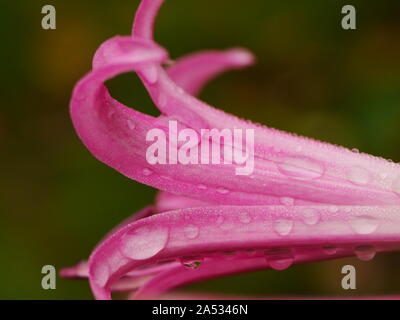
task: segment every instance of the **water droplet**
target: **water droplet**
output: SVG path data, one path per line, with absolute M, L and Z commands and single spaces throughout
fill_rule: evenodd
M 166 245 L 168 240 L 169 234 L 168 228 L 161 226 L 142 226 L 129 231 L 124 234 L 121 240 L 121 253 L 125 256 L 132 259 L 138 260 L 142 260 L 150 258 L 154 256 L 162 250 Z
M 202 184 L 201 184 L 197 186 L 199 188 L 197 189 L 206 190 L 207 188 L 207 186 Z
M 270 259 L 269 261 L 269 265 L 272 269 L 279 270 L 283 270 L 289 268 L 293 263 L 293 258 L 281 258 L 277 259 Z
M 191 225 L 189 225 L 184 227 L 184 233 L 186 237 L 190 239 L 194 239 L 194 238 L 198 237 L 199 233 L 199 228 L 197 226 Z
M 223 188 L 219 188 L 218 187 L 217 192 L 221 194 L 225 194 L 229 193 L 229 190 Z
M 355 148 L 352 148 L 351 151 L 355 153 L 359 153 L 360 152 L 359 149 Z
M 308 208 L 304 210 L 303 215 L 303 219 L 304 223 L 309 225 L 313 225 L 317 224 L 320 219 L 320 215 L 316 210 L 311 208 Z
M 291 249 L 287 248 L 274 248 L 276 249 L 272 249 L 265 251 L 265 254 L 266 260 L 269 266 L 273 269 L 278 270 L 282 270 L 286 269 L 292 265 L 294 261 L 294 256 Z
M 274 222 L 274 229 L 279 235 L 284 236 L 288 235 L 291 231 L 293 227 L 293 222 L 292 220 L 284 219 L 280 219 Z
M 136 127 L 136 125 L 134 121 L 130 119 L 128 119 L 127 122 L 128 127 L 130 130 L 134 130 Z
M 192 256 L 189 256 L 185 257 L 181 257 L 180 260 L 181 264 L 186 268 L 191 269 L 196 269 L 200 267 L 203 260 L 203 258 L 201 257 Z
M 370 180 L 370 175 L 369 171 L 361 167 L 355 166 L 353 167 L 348 169 L 346 173 L 348 180 L 354 184 L 359 185 L 363 185 L 367 184 Z
M 367 245 L 360 245 L 355 247 L 355 253 L 358 258 L 363 261 L 368 261 L 373 259 L 376 253 L 375 249 L 373 246 Z
M 379 222 L 376 218 L 370 216 L 362 215 L 363 216 L 358 216 L 350 220 L 350 224 L 354 231 L 359 234 L 369 234 L 374 232 L 378 228 Z
M 251 218 L 249 214 L 245 212 L 241 212 L 239 215 L 239 220 L 243 223 L 249 223 L 251 220 Z
M 339 208 L 337 206 L 333 205 L 331 206 L 329 206 L 328 210 L 330 211 L 328 212 L 334 213 L 338 212 Z
M 400 176 L 396 177 L 394 181 L 392 183 L 392 188 L 393 192 L 394 192 L 398 195 L 400 196 Z
M 151 176 L 149 175 L 153 174 L 153 171 L 147 168 L 144 168 L 142 171 L 143 175 L 147 176 Z
M 290 197 L 282 197 L 281 196 L 280 201 L 283 205 L 285 205 L 289 206 L 294 205 L 294 199 Z
M 300 157 L 286 157 L 282 162 L 278 163 L 278 168 L 281 173 L 295 179 L 306 180 L 316 179 L 322 176 L 324 171 L 322 165 L 315 161 L 311 159 Z
M 333 255 L 334 254 L 338 251 L 338 247 L 333 245 L 326 245 L 322 247 L 323 252 L 329 255 Z
M 141 73 L 145 80 L 151 84 L 153 84 L 157 82 L 158 78 L 158 71 L 156 66 L 152 64 L 148 66 L 142 68 Z

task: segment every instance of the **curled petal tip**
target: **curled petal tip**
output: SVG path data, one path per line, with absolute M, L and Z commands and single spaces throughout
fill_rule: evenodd
M 232 63 L 240 67 L 252 65 L 256 62 L 256 59 L 254 55 L 249 50 L 242 48 L 233 48 L 235 49 L 231 49 L 228 51 L 229 55 L 230 60 L 231 59 Z
M 131 64 L 148 63 L 148 61 L 156 62 L 160 63 L 164 61 L 168 60 L 168 52 L 157 44 L 149 40 L 137 39 L 133 39 L 127 36 L 116 36 L 106 41 L 99 47 L 94 56 L 92 66 L 94 70 L 105 66 L 109 67 L 124 64 Z

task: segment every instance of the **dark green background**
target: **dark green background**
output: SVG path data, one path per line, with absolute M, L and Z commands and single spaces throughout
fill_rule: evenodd
M 72 127 L 68 112 L 68 103 L 74 83 L 89 70 L 93 53 L 103 41 L 117 34 L 128 34 L 138 1 L 130 0 L 101 1 L 97 0 L 65 1 L 58 0 L 42 1 L 27 0 L 10 2 L 2 1 L 0 21 L 2 66 L 0 123 L 1 167 L 0 192 L 0 298 L 43 299 L 91 299 L 87 281 L 57 280 L 57 289 L 52 291 L 41 290 L 41 266 L 51 264 L 59 269 L 86 257 L 100 238 L 117 223 L 140 208 L 152 202 L 156 191 L 128 179 L 94 159 L 79 141 Z M 258 58 L 257 66 L 244 71 L 226 74 L 209 85 L 201 96 L 206 101 L 233 114 L 275 127 L 400 161 L 400 2 L 396 0 L 345 1 L 287 0 L 167 0 L 161 11 L 156 30 L 156 39 L 169 49 L 173 58 L 198 50 L 244 46 L 253 51 Z M 219 279 L 190 286 L 194 289 L 244 294 L 283 295 L 367 295 L 400 293 L 400 254 L 394 253 L 376 257 L 372 262 L 360 262 L 355 259 L 340 260 L 293 267 L 285 271 L 266 271 Z M 129 74 L 110 81 L 108 85 L 113 95 L 128 105 L 154 115 L 155 109 L 135 75 Z M 341 289 L 341 266 L 348 263 L 357 266 L 357 291 L 347 292 Z M 351 3 L 357 8 L 357 30 L 344 31 L 341 27 L 341 7 Z M 41 7 L 52 3 L 57 9 L 57 29 L 48 31 L 41 29 Z

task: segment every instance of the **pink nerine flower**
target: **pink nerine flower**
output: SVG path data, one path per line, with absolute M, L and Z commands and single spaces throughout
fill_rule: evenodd
M 378 252 L 400 249 L 400 166 L 386 160 L 255 124 L 225 113 L 198 100 L 195 96 L 210 79 L 229 69 L 245 67 L 253 62 L 253 56 L 244 49 L 233 49 L 226 51 L 207 51 L 182 58 L 169 68 L 163 66 L 169 61 L 168 52 L 153 41 L 153 25 L 162 0 L 142 0 L 135 18 L 132 35 L 115 37 L 102 44 L 94 55 L 92 71 L 77 83 L 71 101 L 71 116 L 78 135 L 95 157 L 130 178 L 161 190 L 154 207 L 145 208 L 112 231 L 95 249 L 87 262 L 62 270 L 65 276 L 88 277 L 95 297 L 99 299 L 109 299 L 112 291 L 136 290 L 136 299 L 157 295 L 183 284 L 228 274 L 267 268 L 284 269 L 293 264 L 357 255 L 360 259 L 369 260 Z M 236 175 L 236 164 L 215 164 L 149 163 L 146 158 L 146 134 L 153 128 L 161 129 L 169 140 L 168 120 L 175 120 L 180 128 L 189 128 L 199 132 L 203 129 L 254 129 L 254 167 L 250 175 Z M 152 117 L 128 108 L 112 98 L 103 83 L 107 80 L 129 70 L 137 73 L 162 115 L 158 117 Z

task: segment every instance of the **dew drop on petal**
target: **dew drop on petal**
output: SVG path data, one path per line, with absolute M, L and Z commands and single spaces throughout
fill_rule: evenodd
M 184 232 L 185 236 L 189 239 L 194 239 L 198 237 L 199 233 L 199 228 L 197 226 L 193 225 L 189 225 L 184 227 Z
M 282 161 L 278 163 L 278 168 L 281 173 L 294 179 L 305 180 L 317 179 L 323 175 L 324 171 L 323 166 L 319 163 L 311 159 L 302 157 L 287 157 Z
M 148 176 L 152 175 L 153 173 L 153 171 L 147 168 L 144 168 L 142 171 L 143 175 Z
M 251 218 L 249 214 L 245 212 L 241 212 L 239 215 L 239 220 L 243 223 L 249 223 L 251 220 Z
M 267 250 L 265 252 L 265 257 L 268 264 L 272 269 L 278 270 L 282 270 L 286 269 L 291 266 L 294 262 L 294 256 L 291 249 L 287 248 L 275 248 L 277 249 L 273 249 Z
M 125 233 L 121 239 L 121 253 L 125 256 L 132 259 L 138 260 L 142 260 L 150 258 L 154 256 L 162 250 L 164 249 L 167 243 L 169 235 L 169 231 L 167 227 L 159 226 L 144 226 L 135 228 Z
M 347 179 L 354 184 L 359 185 L 364 185 L 368 183 L 370 181 L 371 177 L 369 171 L 361 167 L 355 166 L 353 167 L 348 169 L 346 173 Z
M 359 234 L 370 234 L 374 232 L 378 228 L 379 222 L 376 218 L 364 215 L 359 216 L 355 217 L 351 220 L 350 219 L 350 224 L 354 231 Z
M 285 205 L 289 206 L 294 205 L 294 199 L 290 197 L 282 197 L 281 196 L 280 201 L 283 205 Z
M 333 245 L 326 245 L 322 246 L 322 248 L 323 252 L 329 255 L 332 255 L 337 253 L 338 249 L 338 247 Z
M 279 258 L 277 259 L 270 259 L 269 262 L 269 266 L 273 269 L 278 270 L 282 270 L 286 269 L 292 265 L 293 263 L 293 258 Z
M 293 226 L 293 222 L 292 220 L 284 219 L 279 219 L 274 222 L 274 229 L 279 235 L 284 236 L 288 235 L 292 230 Z
M 376 253 L 375 249 L 373 246 L 367 245 L 360 245 L 355 247 L 355 253 L 358 258 L 363 261 L 368 261 L 373 259 Z
M 201 257 L 191 256 L 187 256 L 185 257 L 181 257 L 180 260 L 181 264 L 186 268 L 191 269 L 196 269 L 200 267 L 203 260 L 203 258 Z
M 316 210 L 311 208 L 308 208 L 304 210 L 303 215 L 303 219 L 304 223 L 310 225 L 314 225 L 318 223 L 320 219 L 320 214 Z

